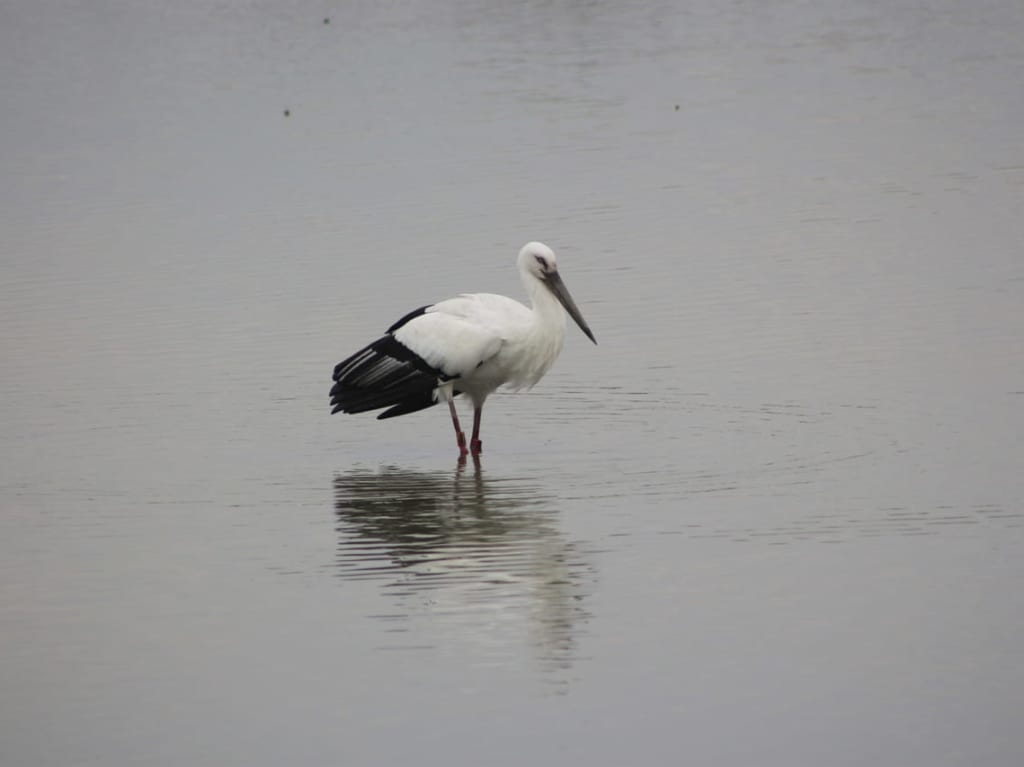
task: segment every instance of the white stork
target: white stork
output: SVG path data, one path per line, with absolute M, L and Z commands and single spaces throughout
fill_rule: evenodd
M 553 364 L 563 345 L 566 311 L 595 345 L 596 341 L 560 276 L 553 250 L 540 242 L 530 242 L 521 249 L 516 262 L 533 309 L 505 296 L 486 293 L 466 294 L 409 312 L 389 328 L 385 335 L 335 366 L 330 394 L 333 412 L 356 413 L 388 408 L 377 417 L 383 419 L 414 412 L 437 404 L 442 399 L 448 403 L 461 458 L 471 451 L 474 457 L 481 452 L 480 425 L 483 403 L 494 390 L 505 383 L 517 390 L 535 385 Z M 452 398 L 465 393 L 473 403 L 475 417 L 468 450 Z

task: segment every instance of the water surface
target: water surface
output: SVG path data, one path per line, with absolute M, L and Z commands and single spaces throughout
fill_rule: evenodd
M 1024 9 L 997 2 L 644 4 L 498 3 L 208 5 L 10 3 L 0 14 L 0 84 L 9 101 L 1 119 L 0 386 L 0 762 L 7 764 L 679 764 L 1018 764 L 1024 756 L 1022 654 L 1024 358 L 1024 145 Z M 412 308 L 467 290 L 522 295 L 513 264 L 520 245 L 535 238 L 550 244 L 600 346 L 570 327 L 563 357 L 532 393 L 495 395 L 485 411 L 483 460 L 458 465 L 446 412 L 436 409 L 390 421 L 327 415 L 330 368 Z

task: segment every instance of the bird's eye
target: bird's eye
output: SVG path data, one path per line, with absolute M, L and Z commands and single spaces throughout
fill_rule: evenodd
M 535 255 L 536 260 L 543 270 L 547 270 L 548 266 L 546 261 L 544 257 L 540 255 Z

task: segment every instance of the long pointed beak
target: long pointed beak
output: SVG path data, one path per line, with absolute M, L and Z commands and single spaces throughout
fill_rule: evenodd
M 596 346 L 596 339 L 593 334 L 571 296 L 559 273 L 556 271 L 545 276 L 545 284 L 551 291 L 579 327 Z

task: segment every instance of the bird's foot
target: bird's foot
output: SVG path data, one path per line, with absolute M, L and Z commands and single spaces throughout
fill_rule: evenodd
M 457 434 L 457 444 L 459 448 L 460 458 L 463 458 L 469 454 L 466 445 L 466 440 L 465 436 L 463 432 L 459 431 Z
M 473 455 L 479 455 L 482 451 L 482 441 L 478 439 L 473 439 L 470 443 L 470 450 Z

